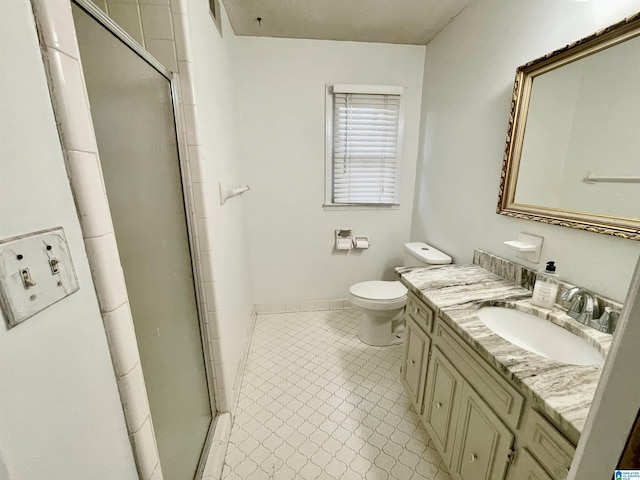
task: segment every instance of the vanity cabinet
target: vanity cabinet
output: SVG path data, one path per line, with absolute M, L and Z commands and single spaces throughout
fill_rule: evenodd
M 472 346 L 456 332 L 428 306 L 411 293 L 406 312 L 406 335 L 401 380 L 420 417 L 421 421 L 455 480 L 565 480 L 575 448 L 553 425 L 540 414 L 518 389 L 475 352 Z

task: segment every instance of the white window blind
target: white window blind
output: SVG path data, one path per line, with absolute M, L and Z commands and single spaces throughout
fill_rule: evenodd
M 332 149 L 333 153 L 332 170 L 332 202 L 338 204 L 392 204 L 397 203 L 398 152 L 401 120 L 401 95 L 397 94 L 347 93 L 333 92 L 333 130 Z

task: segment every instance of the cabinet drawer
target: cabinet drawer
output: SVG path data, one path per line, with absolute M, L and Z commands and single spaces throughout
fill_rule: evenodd
M 426 333 L 430 334 L 432 330 L 434 314 L 433 315 L 433 310 L 420 301 L 414 294 L 410 294 L 408 297 L 406 309 L 406 313 L 416 321 Z
M 524 397 L 479 356 L 466 342 L 438 317 L 436 318 L 433 338 L 435 344 L 440 346 L 447 356 L 468 382 L 509 427 L 516 429 L 518 425 L 524 402 Z
M 539 462 L 551 475 L 554 480 L 564 480 L 567 476 L 575 451 L 575 447 L 551 424 L 535 410 L 530 410 L 524 430 L 524 443 L 529 450 Z

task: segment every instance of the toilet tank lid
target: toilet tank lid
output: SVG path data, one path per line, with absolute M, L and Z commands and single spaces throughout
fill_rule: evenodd
M 405 251 L 423 262 L 428 264 L 439 265 L 448 264 L 452 263 L 451 257 L 431 246 L 422 242 L 412 242 L 404 244 Z

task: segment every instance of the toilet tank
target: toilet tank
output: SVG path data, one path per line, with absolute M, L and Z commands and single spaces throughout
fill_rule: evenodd
M 451 257 L 429 245 L 421 242 L 412 242 L 404 244 L 404 266 L 424 266 L 449 264 L 452 263 Z

